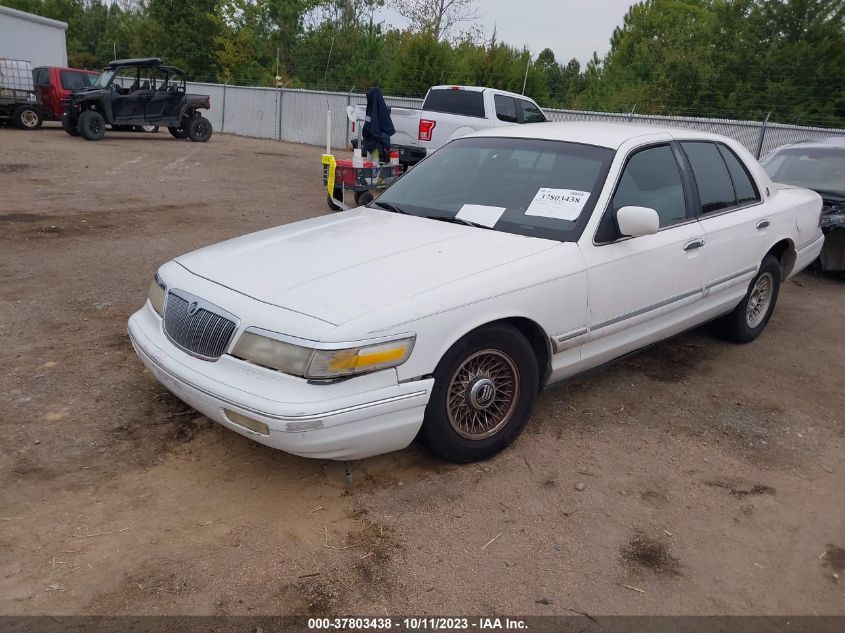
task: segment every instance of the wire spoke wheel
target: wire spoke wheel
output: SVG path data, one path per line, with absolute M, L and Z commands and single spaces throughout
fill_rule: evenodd
M 480 440 L 493 436 L 503 428 L 511 418 L 518 402 L 520 378 L 516 364 L 510 356 L 497 349 L 484 349 L 473 354 L 464 360 L 458 367 L 451 378 L 447 392 L 446 412 L 449 422 L 456 433 L 465 439 Z
M 746 322 L 749 328 L 755 328 L 759 326 L 765 318 L 770 306 L 772 300 L 774 285 L 774 281 L 773 277 L 770 273 L 766 272 L 758 278 L 751 291 L 746 308 Z

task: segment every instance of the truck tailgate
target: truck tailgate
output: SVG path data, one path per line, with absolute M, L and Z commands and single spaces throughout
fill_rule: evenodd
M 419 146 L 418 133 L 419 122 L 421 114 L 421 109 L 391 106 L 391 119 L 395 128 L 395 132 L 391 139 L 391 144 L 409 147 L 415 147 Z M 358 104 L 355 109 L 356 120 L 363 120 L 366 112 L 366 106 L 363 104 Z M 357 129 L 353 128 L 356 133 L 352 136 L 357 136 Z
M 415 147 L 419 146 L 418 134 L 419 128 L 419 122 L 421 115 L 421 110 L 413 108 L 391 107 L 391 117 L 396 131 L 390 140 L 393 144 L 411 147 Z

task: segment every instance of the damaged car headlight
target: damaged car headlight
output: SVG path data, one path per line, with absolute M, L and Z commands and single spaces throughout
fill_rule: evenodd
M 233 350 L 232 355 L 255 364 L 298 376 L 304 376 L 309 361 L 314 350 L 309 348 L 282 341 L 247 330 L 239 338 Z
M 365 342 L 348 346 L 339 345 L 323 346 L 315 343 L 313 347 L 306 342 L 298 344 L 273 337 L 273 333 L 259 334 L 257 329 L 251 328 L 242 334 L 233 350 L 232 355 L 247 361 L 286 373 L 310 379 L 324 380 L 360 374 L 398 366 L 407 360 L 413 348 L 415 336 L 411 335 L 385 341 Z
M 148 295 L 148 300 L 155 311 L 161 316 L 163 316 L 166 291 L 166 286 L 160 277 L 156 274 L 150 284 Z

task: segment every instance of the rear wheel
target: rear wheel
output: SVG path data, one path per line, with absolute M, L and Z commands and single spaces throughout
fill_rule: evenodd
M 357 192 L 354 194 L 354 198 L 357 205 L 361 206 L 365 206 L 374 200 L 374 196 L 371 192 L 367 190 L 368 191 Z
M 172 126 L 168 128 L 169 133 L 174 137 L 178 139 L 183 139 L 188 138 L 188 130 L 184 127 L 172 127 Z
M 187 128 L 189 138 L 195 142 L 206 142 L 211 138 L 213 130 L 211 122 L 204 117 L 198 116 L 190 119 Z
M 738 306 L 729 314 L 721 318 L 717 323 L 721 334 L 730 340 L 739 343 L 747 343 L 757 338 L 765 328 L 772 314 L 778 298 L 781 279 L 781 263 L 774 255 L 767 255 L 764 259 L 745 296 Z
M 34 130 L 40 128 L 42 124 L 42 118 L 37 108 L 29 105 L 21 105 L 16 108 L 13 113 L 12 119 L 14 123 L 18 128 L 28 130 Z
M 504 449 L 519 435 L 531 415 L 538 390 L 539 370 L 532 347 L 523 335 L 513 327 L 503 324 L 484 327 L 465 336 L 446 353 L 434 372 L 434 383 L 420 436 L 434 453 L 450 461 L 464 463 L 484 459 Z
M 71 119 L 68 113 L 63 113 L 61 119 L 61 125 L 63 130 L 68 134 L 75 137 L 80 135 L 75 121 Z
M 105 134 L 105 121 L 102 115 L 95 110 L 85 110 L 78 116 L 77 128 L 80 134 L 87 140 L 93 141 L 102 139 Z

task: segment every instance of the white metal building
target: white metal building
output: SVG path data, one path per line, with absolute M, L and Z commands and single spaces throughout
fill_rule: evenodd
M 68 27 L 67 23 L 0 6 L 0 57 L 31 62 L 32 67 L 43 66 L 67 66 L 66 31 Z

